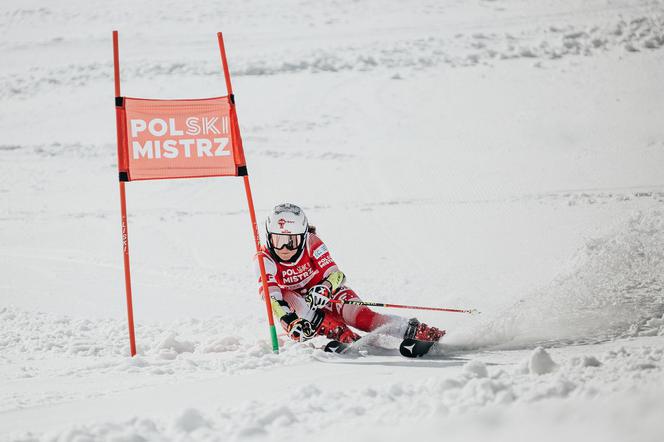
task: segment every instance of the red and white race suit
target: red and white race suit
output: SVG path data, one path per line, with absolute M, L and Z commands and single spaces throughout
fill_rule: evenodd
M 339 270 L 327 247 L 316 234 L 308 233 L 305 246 L 300 256 L 295 262 L 289 263 L 282 262 L 272 257 L 264 245 L 260 254 L 264 261 L 270 297 L 274 300 L 272 304 L 275 317 L 280 318 L 289 313 L 294 312 L 300 317 L 311 321 L 317 313 L 305 303 L 304 297 L 310 288 L 321 283 L 331 274 Z M 330 303 L 324 307 L 325 319 L 316 332 L 346 343 L 360 338 L 345 326 L 350 326 L 365 332 L 371 332 L 382 327 L 385 333 L 402 337 L 407 323 L 405 319 L 395 316 L 376 313 L 366 306 L 349 305 Z M 354 291 L 343 284 L 331 297 L 332 299 L 349 300 L 360 300 Z M 263 290 L 258 263 L 256 262 L 255 269 L 258 277 L 259 293 L 263 296 Z M 341 336 L 330 331 L 342 327 Z

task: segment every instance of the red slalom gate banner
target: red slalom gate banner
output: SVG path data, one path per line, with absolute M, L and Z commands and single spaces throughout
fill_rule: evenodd
M 129 252 L 126 194 L 125 182 L 144 180 L 236 176 L 243 177 L 249 212 L 253 229 L 256 252 L 260 253 L 261 247 L 246 163 L 238 123 L 234 99 L 222 33 L 217 34 L 222 66 L 227 92 L 227 96 L 199 99 L 166 100 L 124 97 L 120 91 L 120 77 L 118 31 L 113 31 L 115 93 L 118 153 L 118 159 L 126 301 L 131 355 L 135 357 L 136 349 Z M 278 354 L 278 342 L 269 297 L 264 297 L 273 349 Z M 264 293 L 269 293 L 263 260 L 259 262 Z
M 184 178 L 243 175 L 246 168 L 239 132 L 230 97 L 223 97 L 195 100 L 152 100 L 123 97 L 118 103 L 121 130 L 119 142 L 120 150 L 119 164 L 120 172 L 126 174 L 126 181 L 153 179 Z

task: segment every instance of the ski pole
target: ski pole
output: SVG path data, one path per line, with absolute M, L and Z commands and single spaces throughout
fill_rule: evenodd
M 480 312 L 475 309 L 457 309 L 433 307 L 429 307 L 406 305 L 371 302 L 355 300 L 350 300 L 330 299 L 329 303 L 343 304 L 378 307 L 393 308 L 411 309 L 424 310 L 448 312 L 474 314 L 479 314 Z

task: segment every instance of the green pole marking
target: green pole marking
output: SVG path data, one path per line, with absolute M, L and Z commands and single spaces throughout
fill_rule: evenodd
M 270 333 L 272 341 L 273 349 L 273 353 L 278 354 L 279 352 L 279 345 L 277 337 L 277 333 L 276 330 L 275 325 L 270 325 Z

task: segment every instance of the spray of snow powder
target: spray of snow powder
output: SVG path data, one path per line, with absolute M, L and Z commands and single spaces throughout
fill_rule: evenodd
M 627 336 L 660 334 L 663 327 L 655 327 L 663 320 L 664 306 L 664 216 L 662 211 L 653 211 L 633 214 L 627 222 L 603 237 L 589 240 L 573 259 L 568 270 L 561 273 L 555 280 L 508 308 L 486 318 L 471 329 L 460 331 L 448 338 L 448 349 L 506 348 L 522 348 L 544 343 L 551 345 L 597 341 Z

